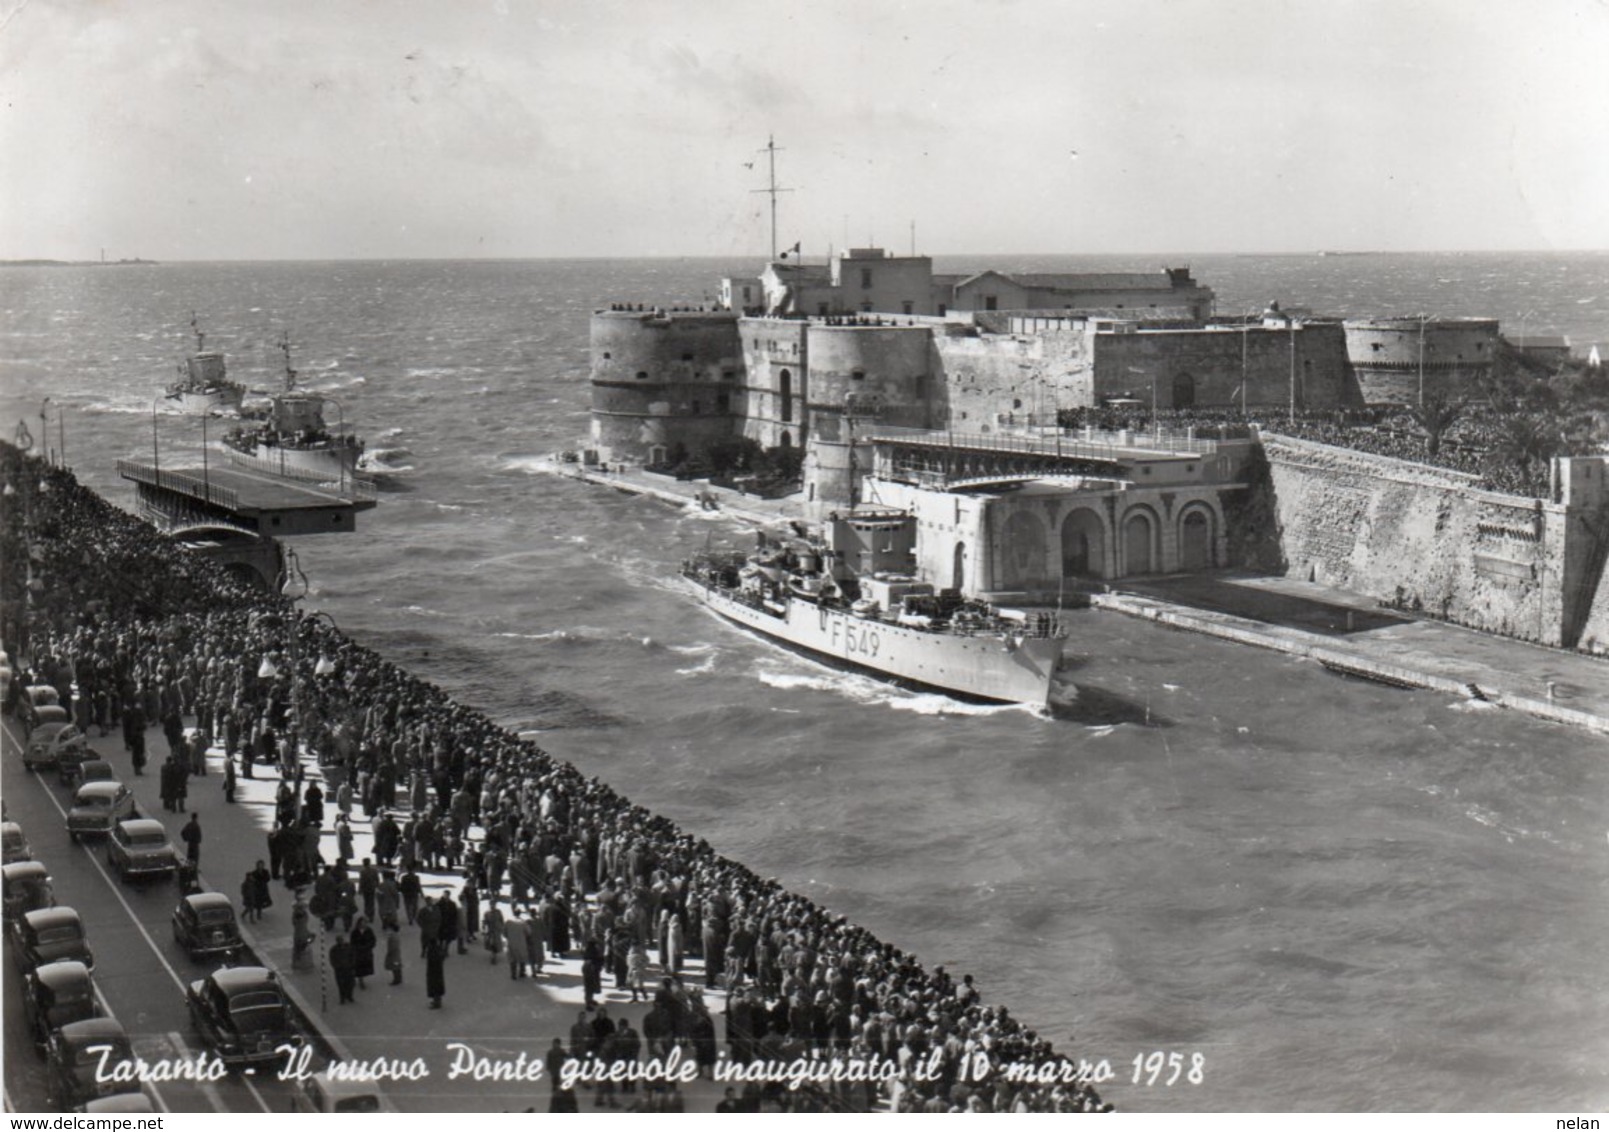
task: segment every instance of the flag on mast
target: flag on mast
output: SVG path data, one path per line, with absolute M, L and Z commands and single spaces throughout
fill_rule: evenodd
M 801 254 L 802 250 L 802 241 L 798 241 L 792 248 L 785 250 L 781 253 L 779 258 L 784 260 L 788 259 L 790 255 L 797 254 Z

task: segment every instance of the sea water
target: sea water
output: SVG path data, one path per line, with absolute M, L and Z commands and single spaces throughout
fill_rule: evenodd
M 60 446 L 81 479 L 127 507 L 133 494 L 115 475 L 115 457 L 196 452 L 200 422 L 165 411 L 158 394 L 191 349 L 191 311 L 238 378 L 257 390 L 279 386 L 278 336 L 288 331 L 302 382 L 337 399 L 331 413 L 365 436 L 383 491 L 354 534 L 295 540 L 311 595 L 349 633 L 749 865 L 956 975 L 973 972 L 985 994 L 1068 1052 L 1111 1067 L 1103 1095 L 1129 1109 L 1601 1109 L 1609 1105 L 1609 741 L 1488 707 L 1348 680 L 1301 661 L 1087 610 L 1071 617 L 1076 705 L 1051 719 L 1024 708 L 970 706 L 825 668 L 723 624 L 679 594 L 670 581 L 680 558 L 710 541 L 746 547 L 752 536 L 722 519 L 537 473 L 538 457 L 573 444 L 587 429 L 588 312 L 615 301 L 681 305 L 711 301 L 719 275 L 752 273 L 752 261 L 587 261 L 239 263 L 0 269 L 0 432 L 25 419 L 37 445 Z M 1332 315 L 1487 316 L 1609 345 L 1609 255 L 1192 257 L 1225 313 L 1259 309 L 1270 299 Z M 1137 270 L 1179 260 L 1178 256 L 940 259 L 939 269 Z

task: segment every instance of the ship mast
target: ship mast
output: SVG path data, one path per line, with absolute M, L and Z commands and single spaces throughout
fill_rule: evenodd
M 284 332 L 281 337 L 279 345 L 285 360 L 285 391 L 290 394 L 294 389 L 297 372 L 291 365 L 291 356 L 288 332 Z
M 758 193 L 764 193 L 770 195 L 771 223 L 771 236 L 770 259 L 774 261 L 777 257 L 777 194 L 794 191 L 790 188 L 779 188 L 776 183 L 775 154 L 781 151 L 780 147 L 775 146 L 774 135 L 768 135 L 768 145 L 758 152 L 768 155 L 769 171 L 769 187 L 752 191 Z
M 203 352 L 205 334 L 200 330 L 196 314 L 193 310 L 190 322 L 191 327 L 196 339 L 196 351 L 198 354 Z

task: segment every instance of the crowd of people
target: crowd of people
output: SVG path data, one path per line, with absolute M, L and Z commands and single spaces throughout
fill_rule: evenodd
M 222 746 L 228 777 L 278 776 L 275 825 L 262 862 L 240 882 L 241 910 L 255 920 L 271 906 L 274 877 L 289 885 L 297 961 L 306 958 L 313 919 L 338 933 L 329 957 L 343 1004 L 379 966 L 399 981 L 412 953 L 425 962 L 427 998 L 440 1005 L 446 955 L 477 945 L 491 956 L 483 977 L 540 978 L 549 957 L 580 956 L 587 1007 L 569 1035 L 569 1054 L 611 1063 L 684 1049 L 708 1074 L 725 1042 L 727 1056 L 741 1063 L 802 1057 L 897 1064 L 897 1107 L 920 1111 L 1094 1111 L 1108 1108 L 1087 1080 L 1068 1079 L 1072 1060 L 1000 1006 L 985 1005 L 970 975 L 957 980 L 724 856 L 667 820 L 462 705 L 279 596 L 253 588 L 100 499 L 67 472 L 3 445 L 0 551 L 30 567 L 0 580 L 6 642 L 21 680 L 55 684 L 87 728 L 122 729 L 136 767 L 144 762 L 144 727 L 160 722 L 168 740 L 174 805 L 184 806 L 178 778 L 196 769 L 196 752 Z M 871 1086 L 844 1084 L 792 1091 L 773 1081 L 722 1103 L 862 1110 L 883 1102 Z M 613 1021 L 599 995 L 607 979 L 645 1008 L 640 1031 Z M 618 1096 L 600 1085 L 595 1103 L 673 1109 L 674 1095 Z M 350 825 L 368 822 L 374 860 L 354 861 Z M 1059 1083 L 1026 1083 L 1003 1070 L 1051 1068 Z M 446 893 L 423 895 L 420 873 L 452 877 Z M 327 860 L 323 833 L 330 810 L 336 825 L 336 860 Z M 724 997 L 724 1036 L 709 1002 Z

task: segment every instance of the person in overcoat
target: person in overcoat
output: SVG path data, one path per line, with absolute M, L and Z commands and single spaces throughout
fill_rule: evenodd
M 354 956 L 354 971 L 359 988 L 366 988 L 366 978 L 374 976 L 375 970 L 375 953 L 378 941 L 374 931 L 366 919 L 359 916 L 349 937 Z
M 352 946 L 345 935 L 338 935 L 335 943 L 329 950 L 330 967 L 336 983 L 339 994 L 339 1003 L 344 1004 L 355 1001 L 353 994 L 356 981 L 355 968 L 355 958 Z
M 426 987 L 431 1009 L 440 1009 L 446 991 L 445 984 L 445 957 L 447 953 L 447 946 L 442 940 L 435 940 L 429 948 L 426 957 Z

